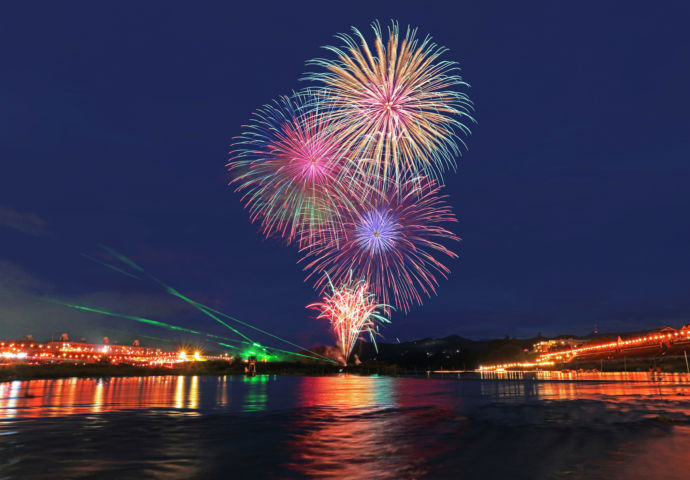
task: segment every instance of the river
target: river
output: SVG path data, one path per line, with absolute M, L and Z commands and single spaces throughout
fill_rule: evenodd
M 355 376 L 177 376 L 35 380 L 0 383 L 0 479 L 118 478 L 146 479 L 315 478 L 344 479 L 464 478 L 547 479 L 686 479 L 690 458 L 690 380 L 684 375 L 671 375 L 651 381 L 648 374 L 557 374 L 525 378 L 508 376 L 464 379 L 449 374 L 442 378 Z

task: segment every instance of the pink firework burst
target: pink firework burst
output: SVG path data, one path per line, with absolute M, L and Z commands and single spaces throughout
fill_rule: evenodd
M 295 94 L 291 97 L 284 96 L 260 109 L 254 116 L 234 145 L 228 165 L 236 191 L 243 193 L 242 199 L 250 214 L 251 221 L 259 223 L 261 231 L 267 236 L 276 235 L 291 243 L 296 240 L 303 246 L 312 240 L 314 234 L 325 231 L 329 226 L 338 226 L 338 208 L 351 192 L 360 190 L 356 180 L 362 176 L 352 174 L 352 169 L 358 168 L 342 154 L 340 144 L 330 128 L 330 122 L 324 114 L 318 101 L 308 91 Z
M 380 313 L 380 309 L 387 306 L 376 303 L 374 294 L 370 293 L 368 284 L 365 280 L 355 281 L 350 277 L 346 283 L 337 288 L 330 284 L 330 292 L 323 297 L 322 301 L 310 304 L 307 308 L 319 311 L 317 319 L 328 319 L 346 364 L 356 342 L 364 330 L 368 331 L 374 344 L 377 323 L 389 323 L 388 319 Z

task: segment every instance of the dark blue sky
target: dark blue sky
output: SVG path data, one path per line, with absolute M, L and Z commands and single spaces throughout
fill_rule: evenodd
M 29 333 L 42 337 L 65 329 L 76 335 L 171 335 L 151 328 L 46 304 L 37 298 L 49 296 L 219 332 L 210 321 L 150 285 L 118 275 L 84 259 L 80 254 L 99 255 L 98 242 L 112 246 L 188 295 L 298 342 L 328 341 L 327 327 L 303 308 L 316 297 L 297 264 L 297 251 L 261 238 L 227 185 L 225 164 L 230 142 L 255 108 L 304 84 L 298 81 L 307 59 L 325 54 L 319 46 L 336 42 L 331 36 L 354 25 L 366 32 L 373 19 L 414 25 L 451 49 L 446 58 L 459 61 L 476 107 L 477 124 L 457 174 L 447 176 L 447 193 L 458 217 L 461 259 L 451 262 L 451 278 L 442 282 L 437 295 L 405 316 L 396 313 L 384 333 L 387 340 L 458 334 L 469 337 L 571 333 L 586 334 L 598 323 L 600 330 L 624 330 L 690 322 L 690 89 L 690 9 L 687 2 L 405 2 L 225 2 L 177 5 L 172 2 L 31 2 L 4 2 L 0 9 L 0 310 L 0 336 Z

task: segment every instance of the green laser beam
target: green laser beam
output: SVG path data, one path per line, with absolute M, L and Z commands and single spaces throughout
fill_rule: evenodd
M 164 288 L 165 288 L 167 292 L 193 306 L 200 311 L 245 339 L 250 342 L 254 342 L 251 338 L 234 328 L 211 313 L 205 306 L 194 301 L 183 295 L 174 289 L 164 284 L 154 277 L 148 275 L 152 278 Z
M 148 273 L 146 274 L 169 292 L 171 294 L 189 303 L 234 331 L 237 331 L 210 313 L 212 312 L 260 332 L 290 345 L 301 349 L 330 362 L 337 363 L 330 359 L 317 353 L 270 333 L 252 325 L 241 321 L 223 312 L 195 301 L 183 295 Z M 246 338 L 248 338 L 240 333 L 239 331 L 236 332 Z
M 247 323 L 239 320 L 229 315 L 188 298 L 147 272 L 133 261 L 105 245 L 99 244 L 99 245 L 128 265 L 145 274 L 162 287 L 169 293 L 193 305 L 198 309 L 209 315 L 212 312 L 252 329 L 297 348 L 299 348 L 330 362 L 337 363 L 331 359 L 292 342 Z M 216 320 L 245 338 L 248 338 L 216 317 L 212 316 Z
M 128 258 L 107 246 L 99 243 L 98 246 L 99 246 L 121 261 L 137 271 L 144 272 L 142 268 L 134 262 Z
M 270 352 L 280 352 L 285 354 L 298 356 L 307 358 L 319 361 L 321 361 L 321 359 L 313 356 L 301 354 L 296 352 L 293 352 L 273 347 L 268 347 L 269 352 L 266 352 L 267 355 Z M 240 348 L 220 342 L 217 343 L 220 345 L 226 347 L 234 348 L 240 350 Z
M 158 282 L 162 286 L 171 294 L 190 304 L 206 315 L 212 318 L 232 331 L 253 344 L 254 340 L 242 333 L 203 308 L 180 293 L 161 283 L 163 282 Z M 99 245 L 117 258 L 136 270 L 143 272 L 143 269 L 133 261 L 104 245 L 99 244 Z M 133 278 L 141 279 L 123 270 L 84 254 L 85 257 L 111 269 L 118 272 Z
M 312 351 L 261 329 L 245 322 L 243 322 L 221 311 L 217 310 L 188 298 L 181 294 L 171 287 L 168 286 L 158 279 L 147 273 L 148 276 L 158 283 L 170 293 L 184 300 L 209 315 L 212 315 L 208 312 L 212 312 L 222 316 L 267 335 L 276 339 L 313 354 L 326 360 L 333 362 L 333 360 Z M 227 324 L 212 316 L 222 323 L 227 326 Z M 228 326 L 230 328 L 234 331 L 235 330 Z
M 277 348 L 269 347 L 269 350 L 274 351 L 280 352 L 285 354 L 298 356 L 308 358 L 319 361 L 323 360 L 320 358 L 295 352 L 285 350 Z
M 138 279 L 140 280 L 140 277 L 139 277 L 103 261 L 82 253 L 81 255 L 86 258 L 103 266 L 110 269 L 125 275 L 131 278 Z
M 144 269 L 132 260 L 121 254 L 113 249 L 102 244 L 98 245 L 107 251 L 118 259 L 136 270 L 146 274 L 162 287 L 169 293 L 192 305 L 200 311 L 248 341 L 253 342 L 251 338 L 226 323 L 205 309 L 203 305 L 198 304 L 180 293 L 176 290 L 160 281 L 156 278 L 144 271 Z
M 272 347 L 268 347 L 254 342 L 249 342 L 238 340 L 198 331 L 175 325 L 142 317 L 112 312 L 97 308 L 74 304 L 53 299 L 44 299 L 43 300 L 76 309 L 118 318 L 130 319 L 138 322 L 163 328 L 174 331 L 181 331 L 187 333 L 197 334 L 232 342 L 237 342 L 252 347 L 262 349 L 265 353 L 270 350 L 280 351 L 286 353 L 304 356 L 304 355 Z M 242 348 L 224 343 L 220 342 L 215 342 L 220 345 L 233 348 L 238 350 L 242 350 Z M 149 337 L 160 340 L 164 340 L 157 337 Z M 305 356 L 309 358 L 319 359 L 309 356 Z
M 217 344 L 227 348 L 233 348 L 231 349 L 241 350 L 241 348 L 236 346 L 231 345 L 221 342 L 216 342 Z
M 330 362 L 338 363 L 328 358 L 299 345 L 293 343 L 287 340 L 281 338 L 268 332 L 236 319 L 220 311 L 213 309 L 210 307 L 206 307 L 211 311 L 225 317 L 237 322 L 248 327 L 256 330 L 264 334 L 279 340 L 286 343 L 290 345 L 301 349 L 319 357 Z
M 114 266 L 95 258 L 85 254 L 81 254 L 86 258 L 113 270 L 135 279 L 141 280 L 141 278 Z M 126 261 L 127 264 L 141 271 L 143 271 L 140 267 L 130 260 L 105 246 L 101 245 L 100 246 L 106 249 L 112 254 L 116 256 L 123 261 Z M 224 325 L 250 342 L 254 343 L 251 338 L 247 337 L 240 332 L 234 329 L 221 320 L 205 311 L 200 309 L 204 313 L 209 315 Z M 189 300 L 177 292 L 173 291 L 168 293 L 170 293 L 186 301 Z
M 104 315 L 132 320 L 142 323 L 168 329 L 174 331 L 178 331 L 200 335 L 204 335 L 204 333 L 194 330 L 142 317 L 111 312 L 105 310 L 79 305 L 69 303 L 53 299 L 43 299 L 47 301 L 76 309 Z
M 221 336 L 198 331 L 184 327 L 154 320 L 143 317 L 112 312 L 98 308 L 90 307 L 82 305 L 78 305 L 54 299 L 50 299 L 42 298 L 42 300 L 76 309 L 118 318 L 122 318 L 136 321 L 142 323 L 167 329 L 172 331 L 176 331 L 200 335 L 232 342 L 237 342 L 244 343 L 248 345 L 263 348 L 268 348 L 253 342 L 246 342 Z
M 191 304 L 202 311 L 203 311 L 221 323 L 234 331 L 236 330 L 209 313 L 212 312 L 260 332 L 271 337 L 311 353 L 329 361 L 334 361 L 330 359 L 310 350 L 261 329 L 245 322 L 239 320 L 223 312 L 195 301 L 183 295 L 173 288 L 167 285 L 149 273 L 144 271 L 149 277 L 165 289 L 171 294 Z

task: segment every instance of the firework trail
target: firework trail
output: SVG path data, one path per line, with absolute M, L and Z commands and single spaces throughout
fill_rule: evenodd
M 258 110 L 234 145 L 228 165 L 236 191 L 242 193 L 242 200 L 249 212 L 251 221 L 258 223 L 263 234 L 267 236 L 276 235 L 281 237 L 289 244 L 299 238 L 300 246 L 308 243 L 313 233 L 323 231 L 323 225 L 337 225 L 338 206 L 348 197 L 344 193 L 359 190 L 356 180 L 363 177 L 352 173 L 358 166 L 342 154 L 342 143 L 332 133 L 332 125 L 321 105 L 308 90 L 289 96 L 284 96 Z
M 440 187 L 436 182 L 427 178 L 414 178 L 402 183 L 389 184 L 389 189 L 373 200 L 356 201 L 353 208 L 343 210 L 342 230 L 334 238 L 322 234 L 304 253 L 305 270 L 310 271 L 308 278 L 316 277 L 315 287 L 322 292 L 331 280 L 337 285 L 343 284 L 352 273 L 355 278 L 367 279 L 373 292 L 385 304 L 392 304 L 407 313 L 412 303 L 421 304 L 423 295 L 430 296 L 437 286 L 436 273 L 445 278 L 450 270 L 433 256 L 439 253 L 452 258 L 458 256 L 441 244 L 440 240 L 459 240 L 456 236 L 441 224 L 457 221 L 450 208 L 439 193 Z
M 367 172 L 376 174 L 370 179 L 399 179 L 408 172 L 415 176 L 423 172 L 437 179 L 447 167 L 455 168 L 454 157 L 461 154 L 460 145 L 467 147 L 459 134 L 470 135 L 468 124 L 475 121 L 470 114 L 474 106 L 467 95 L 457 90 L 470 86 L 460 78 L 458 63 L 438 59 L 448 50 L 432 42 L 429 36 L 421 40 L 416 37 L 417 30 L 408 27 L 403 37 L 397 23 L 393 21 L 387 30 L 387 41 L 378 21 L 371 24 L 375 37 L 372 49 L 359 29 L 352 28 L 353 36 L 346 34 L 335 35 L 344 43 L 343 47 L 325 46 L 337 59 L 312 59 L 306 64 L 327 70 L 307 73 L 304 79 L 314 81 L 322 86 L 316 90 L 329 107 L 327 114 L 346 150 L 354 154 Z
M 337 339 L 345 364 L 349 357 L 356 342 L 360 337 L 361 331 L 368 330 L 375 345 L 375 338 L 376 322 L 389 323 L 389 320 L 379 311 L 386 305 L 376 304 L 375 295 L 369 292 L 369 286 L 365 280 L 354 281 L 350 275 L 349 280 L 338 289 L 330 282 L 331 292 L 325 295 L 321 301 L 306 306 L 308 308 L 319 312 L 317 318 L 326 319 L 330 322 L 331 328 Z

